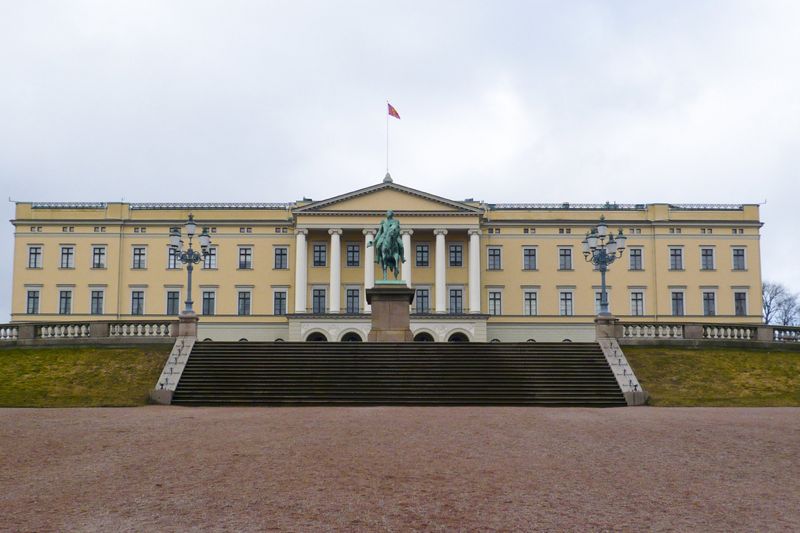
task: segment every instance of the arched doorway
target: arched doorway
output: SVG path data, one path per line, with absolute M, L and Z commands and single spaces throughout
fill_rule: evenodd
M 354 332 L 347 332 L 342 336 L 341 341 L 344 342 L 363 342 L 363 339 L 358 333 Z
M 448 342 L 469 342 L 469 339 L 466 334 L 465 334 L 461 332 L 456 332 L 452 334 L 448 337 Z
M 327 342 L 328 340 L 326 336 L 323 333 L 319 332 L 313 332 L 307 336 L 306 341 L 313 342 Z
M 414 342 L 434 342 L 434 338 L 433 337 L 430 333 L 426 332 L 421 332 L 416 334 L 413 338 Z

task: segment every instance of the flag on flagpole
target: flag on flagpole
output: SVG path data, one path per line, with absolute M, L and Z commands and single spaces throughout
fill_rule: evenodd
M 400 116 L 396 109 L 389 103 L 387 101 L 388 111 L 388 115 L 394 117 L 400 120 Z

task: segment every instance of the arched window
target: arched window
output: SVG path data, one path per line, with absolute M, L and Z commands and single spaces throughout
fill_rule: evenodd
M 248 342 L 248 339 L 246 338 L 241 338 L 240 337 L 239 342 Z
M 433 337 L 430 333 L 426 332 L 419 332 L 421 333 L 417 333 L 414 337 L 414 342 L 434 342 L 434 338 Z
M 448 338 L 448 342 L 469 342 L 469 338 L 463 333 L 459 332 L 455 332 Z
M 343 336 L 341 340 L 343 342 L 363 342 L 363 339 L 358 333 L 354 332 L 349 332 L 344 335 Z
M 572 342 L 571 339 L 566 338 L 561 341 L 565 343 L 570 343 Z
M 531 343 L 535 343 L 537 341 L 534 339 L 530 338 L 525 342 Z
M 498 343 L 501 341 L 499 340 L 500 339 L 494 338 L 489 341 L 492 343 Z
M 326 336 L 323 333 L 319 332 L 313 332 L 307 336 L 306 341 L 315 342 L 327 342 L 328 340 Z

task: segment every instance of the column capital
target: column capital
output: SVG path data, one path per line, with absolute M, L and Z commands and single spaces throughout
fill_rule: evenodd
M 375 235 L 377 230 L 373 229 L 363 229 L 362 232 L 365 235 Z
M 468 231 L 468 235 L 473 236 L 473 235 L 478 236 L 480 236 L 482 232 L 481 231 L 480 229 L 469 229 Z
M 328 232 L 331 235 L 341 235 L 342 233 L 342 229 L 329 229 Z
M 434 229 L 433 231 L 434 235 L 446 235 L 448 234 L 448 230 L 446 229 Z
M 413 235 L 414 231 L 413 229 L 401 229 L 400 234 L 403 235 Z
M 296 229 L 296 234 L 299 235 L 307 235 L 308 233 L 308 229 L 303 228 L 300 228 Z

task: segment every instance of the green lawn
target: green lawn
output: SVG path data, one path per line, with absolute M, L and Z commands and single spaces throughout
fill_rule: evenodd
M 134 346 L 122 348 L 98 347 L 79 347 L 11 348 L 0 349 L 0 407 L 78 407 L 101 406 L 133 406 L 147 404 L 149 391 L 154 387 L 172 346 L 153 346 Z
M 637 346 L 624 346 L 623 350 L 643 388 L 650 394 L 650 404 L 658 406 L 800 406 L 800 352 L 757 349 L 721 348 L 688 348 Z

